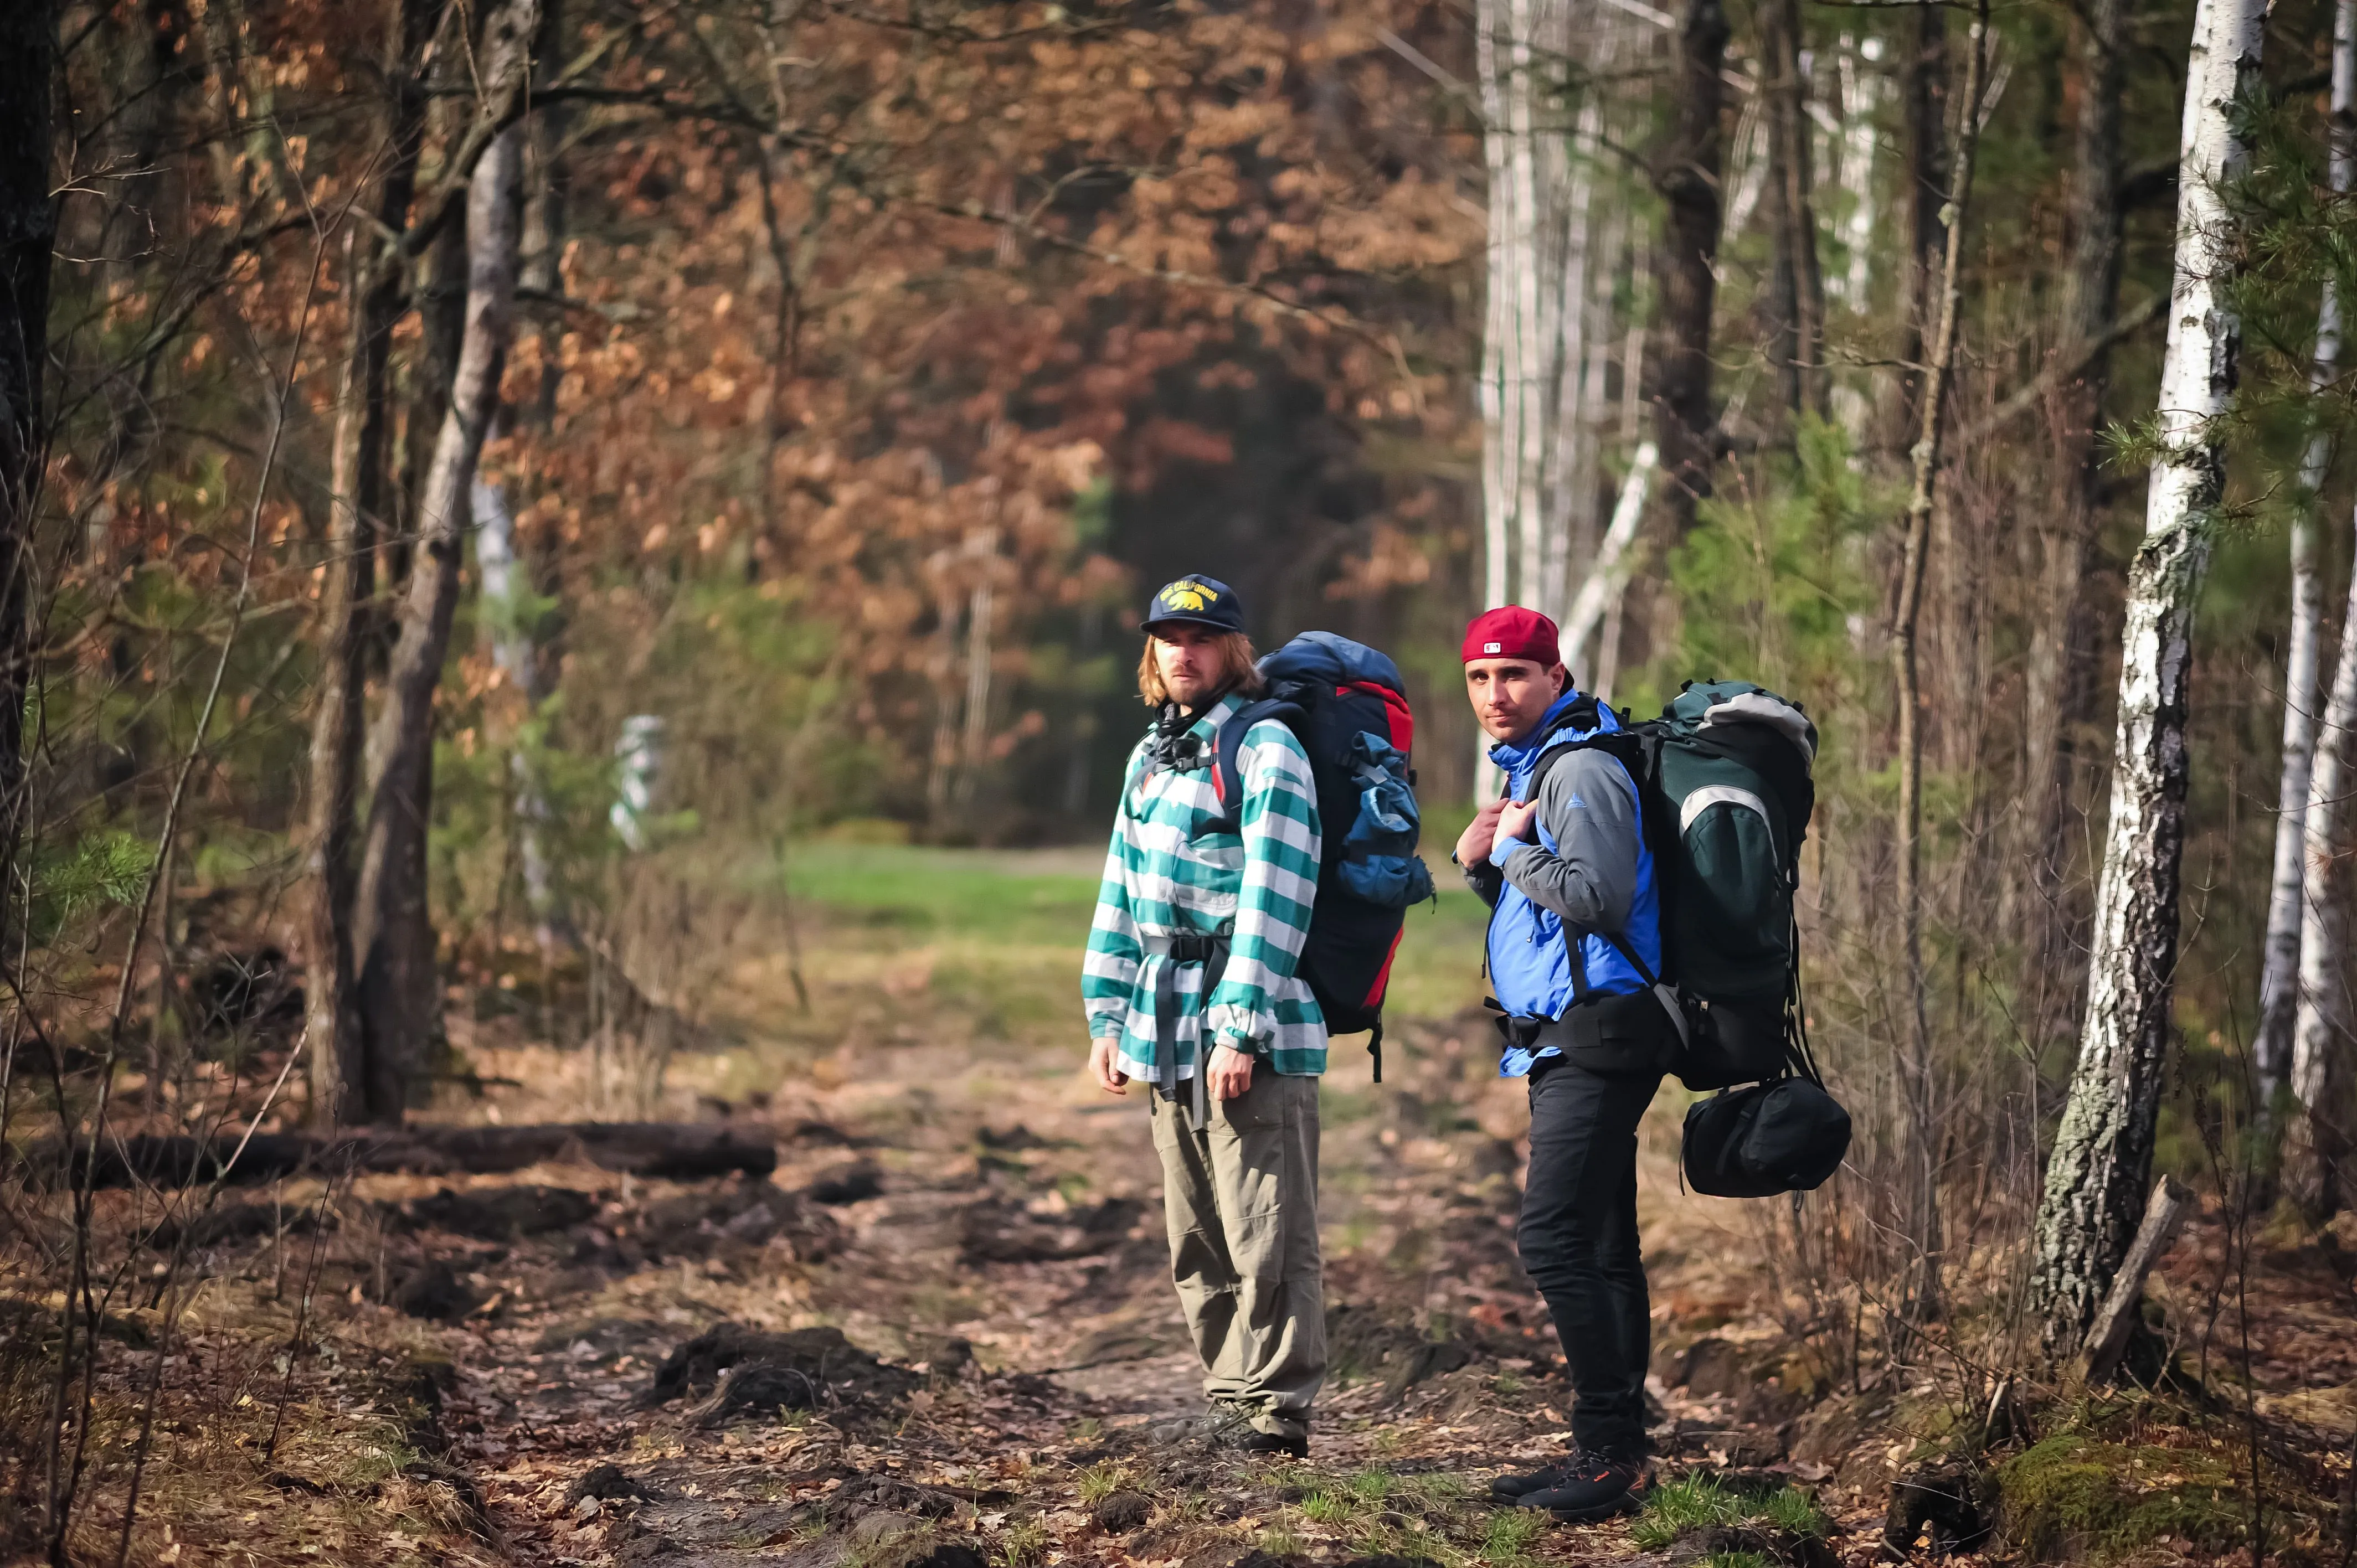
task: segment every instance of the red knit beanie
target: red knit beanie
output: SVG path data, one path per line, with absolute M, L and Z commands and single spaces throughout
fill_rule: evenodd
M 1506 606 L 1482 613 L 1469 625 L 1461 650 L 1462 661 L 1467 663 L 1484 659 L 1510 659 L 1534 661 L 1547 670 L 1560 663 L 1557 628 L 1548 617 L 1521 606 Z

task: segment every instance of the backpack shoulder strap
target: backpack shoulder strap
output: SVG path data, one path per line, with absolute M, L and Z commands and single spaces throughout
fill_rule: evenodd
M 1233 833 L 1240 832 L 1243 795 L 1239 758 L 1242 746 L 1252 726 L 1272 718 L 1297 729 L 1305 715 L 1299 703 L 1277 699 L 1265 699 L 1240 708 L 1222 727 L 1218 735 L 1213 766 L 1214 787 L 1222 804 L 1220 814 L 1201 826 L 1204 832 Z
M 1639 771 L 1644 761 L 1644 737 L 1640 732 L 1627 728 L 1599 732 L 1543 751 L 1529 780 L 1530 799 L 1536 800 L 1548 775 L 1573 752 L 1599 751 L 1621 762 L 1640 797 L 1641 811 L 1642 807 L 1643 781 Z

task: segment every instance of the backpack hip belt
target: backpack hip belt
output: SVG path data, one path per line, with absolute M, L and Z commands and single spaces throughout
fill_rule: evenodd
M 1506 1041 L 1536 1056 L 1552 1047 L 1563 1059 L 1606 1070 L 1620 1070 L 1622 1064 L 1609 1061 L 1616 1048 L 1635 1041 L 1650 1041 L 1645 1061 L 1625 1063 L 1627 1070 L 1665 1067 L 1666 1047 L 1674 1032 L 1654 993 L 1642 991 L 1620 993 L 1591 993 L 1556 1018 L 1501 1015 L 1494 1021 Z
M 1168 935 L 1141 934 L 1141 947 L 1146 957 L 1165 959 L 1157 972 L 1154 987 L 1156 1034 L 1156 1090 L 1168 1101 L 1178 1100 L 1177 1026 L 1178 1016 L 1178 969 L 1185 965 L 1204 966 L 1201 993 L 1202 1012 L 1199 1021 L 1198 1060 L 1192 1080 L 1192 1110 L 1198 1129 L 1209 1119 L 1206 1078 L 1209 1050 L 1208 1011 L 1211 995 L 1222 975 L 1231 952 L 1232 926 L 1212 932 L 1183 932 Z

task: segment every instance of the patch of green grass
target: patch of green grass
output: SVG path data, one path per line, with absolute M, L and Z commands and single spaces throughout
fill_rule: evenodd
M 998 1568 L 1028 1568 L 1042 1559 L 1049 1539 L 1045 1526 L 1035 1519 L 1012 1523 L 1003 1530 L 991 1555 L 991 1562 Z
M 1107 1460 L 1090 1466 L 1079 1477 L 1079 1495 L 1084 1504 L 1094 1505 L 1105 1497 L 1132 1484 L 1133 1477 L 1129 1466 L 1118 1461 Z
M 1278 1527 L 1263 1530 L 1258 1539 L 1259 1550 L 1269 1556 L 1281 1558 L 1300 1555 L 1305 1550 L 1304 1541 L 1298 1534 L 1288 1529 Z
M 1497 1372 L 1492 1380 L 1493 1389 L 1501 1395 L 1512 1396 L 1521 1394 L 1528 1386 L 1526 1380 L 1515 1371 L 1509 1369 Z
M 1451 1474 L 1437 1472 L 1405 1478 L 1403 1484 L 1405 1492 L 1435 1509 L 1445 1510 L 1462 1502 L 1471 1495 L 1472 1487 L 1464 1478 Z
M 1654 1487 L 1631 1531 L 1631 1542 L 1643 1552 L 1661 1551 L 1689 1531 L 1736 1522 L 1742 1515 L 1741 1498 L 1708 1479 L 1684 1478 Z
M 1304 1516 L 1313 1522 L 1325 1525 L 1340 1524 L 1349 1520 L 1355 1510 L 1352 1499 L 1346 1494 L 1320 1488 L 1311 1491 L 1303 1498 L 1299 1506 Z
M 1347 1483 L 1348 1489 L 1354 1497 L 1370 1503 L 1381 1503 L 1392 1496 L 1397 1480 L 1388 1471 L 1380 1467 L 1370 1467 L 1350 1477 Z
M 1347 1527 L 1346 1534 L 1352 1549 L 1362 1557 L 1394 1557 L 1421 1554 L 1406 1532 L 1385 1518 L 1361 1518 Z
M 1797 1537 L 1824 1539 L 1830 1534 L 1831 1521 L 1806 1493 L 1788 1486 L 1764 1499 L 1756 1516 L 1777 1529 Z
M 1018 856 L 920 846 L 814 843 L 796 845 L 784 866 L 794 897 L 912 933 L 987 934 L 995 945 L 1066 941 L 1082 947 L 1093 912 L 1098 876 L 1082 866 L 1092 855 Z
M 1538 1509 L 1517 1508 L 1503 1509 L 1491 1516 L 1479 1555 L 1492 1564 L 1516 1563 L 1527 1556 L 1531 1547 L 1538 1541 L 1551 1521 L 1548 1515 Z
M 1770 1495 L 1732 1490 L 1706 1478 L 1684 1478 L 1655 1487 L 1631 1529 L 1631 1541 L 1643 1552 L 1665 1549 L 1684 1534 L 1712 1527 L 1753 1522 L 1796 1536 L 1824 1538 L 1831 1529 L 1827 1519 L 1806 1494 L 1788 1486 Z
M 1090 1416 L 1074 1423 L 1068 1430 L 1068 1439 L 1073 1443 L 1080 1444 L 1092 1444 L 1102 1437 L 1104 1430 L 1102 1421 L 1097 1417 Z

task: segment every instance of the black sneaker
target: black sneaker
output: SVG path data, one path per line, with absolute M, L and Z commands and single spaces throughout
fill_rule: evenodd
M 1491 1495 L 1495 1501 L 1515 1502 L 1528 1494 L 1551 1488 L 1568 1477 L 1569 1466 L 1566 1463 L 1556 1463 L 1533 1472 L 1494 1477 L 1491 1484 Z
M 1560 1521 L 1575 1523 L 1593 1522 L 1638 1509 L 1643 1499 L 1644 1464 L 1641 1458 L 1591 1454 L 1581 1451 L 1564 1466 L 1561 1478 L 1552 1487 L 1524 1493 L 1517 1500 L 1521 1506 L 1545 1509 Z

